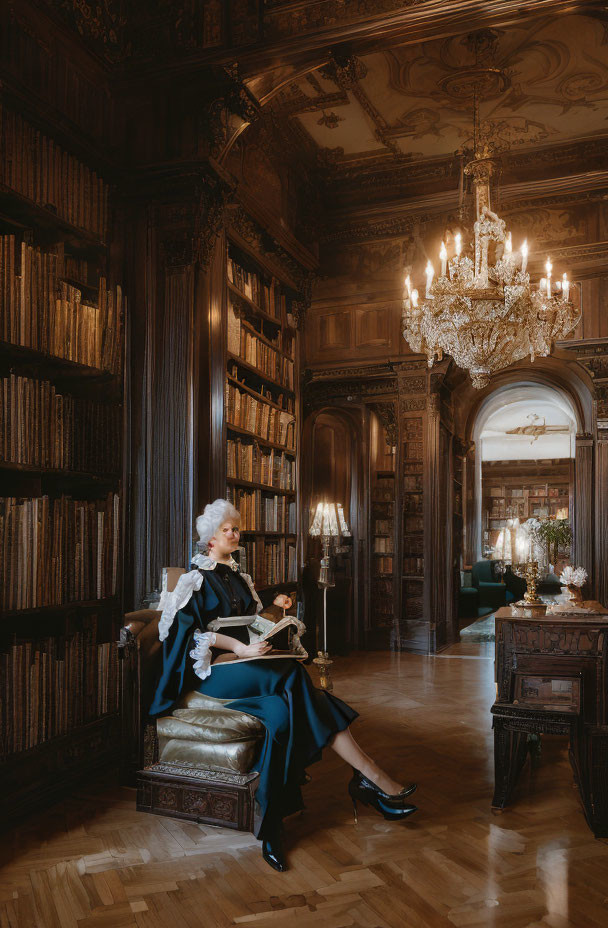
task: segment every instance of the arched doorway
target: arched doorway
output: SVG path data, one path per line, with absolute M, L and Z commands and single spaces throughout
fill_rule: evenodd
M 585 368 L 558 349 L 553 356 L 515 365 L 495 377 L 489 387 L 482 391 L 476 391 L 462 380 L 458 386 L 457 429 L 464 440 L 465 482 L 465 515 L 463 535 L 463 565 L 469 568 L 482 556 L 484 539 L 482 530 L 484 442 L 488 456 L 510 459 L 506 437 L 515 456 L 527 440 L 534 456 L 538 451 L 532 446 L 542 440 L 549 459 L 561 461 L 568 489 L 567 514 L 572 526 L 571 562 L 585 567 L 590 575 L 586 595 L 601 599 L 605 596 L 607 575 L 600 522 L 607 492 L 600 476 L 604 473 L 601 442 L 597 438 L 595 387 Z M 545 510 L 535 515 L 548 516 L 566 508 L 565 493 L 558 489 L 553 507 L 547 498 L 542 501 Z M 521 422 L 509 421 L 509 416 L 516 416 L 519 408 Z M 496 454 L 496 446 L 502 447 L 500 454 Z M 544 436 L 535 438 L 535 430 Z M 525 514 L 530 517 L 529 504 Z M 497 421 L 503 430 L 495 428 Z
M 476 451 L 475 470 L 475 557 L 480 558 L 518 560 L 524 557 L 523 545 L 530 520 L 571 520 L 573 515 L 574 489 L 574 462 L 576 451 L 576 435 L 579 430 L 576 410 L 566 392 L 550 385 L 523 381 L 501 386 L 485 398 L 478 411 L 473 432 Z M 518 551 L 510 550 L 517 542 Z

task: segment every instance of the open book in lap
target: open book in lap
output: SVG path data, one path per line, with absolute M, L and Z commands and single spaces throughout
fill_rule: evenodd
M 213 663 L 236 662 L 285 658 L 305 659 L 309 656 L 301 643 L 300 638 L 306 630 L 305 625 L 293 615 L 285 615 L 282 608 L 275 606 L 269 606 L 260 613 L 252 615 L 217 618 L 208 623 L 207 630 L 230 635 L 230 627 L 247 626 L 251 644 L 268 640 L 273 650 L 263 656 L 238 658 L 233 652 L 224 652 Z

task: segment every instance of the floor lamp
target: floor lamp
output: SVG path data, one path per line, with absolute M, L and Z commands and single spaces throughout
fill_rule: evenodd
M 323 591 L 323 650 L 318 651 L 318 655 L 313 661 L 318 667 L 321 688 L 330 691 L 334 690 L 330 674 L 329 667 L 332 663 L 327 650 L 327 589 L 335 586 L 331 569 L 331 555 L 330 548 L 331 544 L 339 544 L 341 537 L 351 537 L 345 518 L 342 504 L 333 502 L 318 502 L 308 533 L 313 537 L 320 537 L 323 547 L 323 552 L 320 563 L 320 570 L 317 584 Z

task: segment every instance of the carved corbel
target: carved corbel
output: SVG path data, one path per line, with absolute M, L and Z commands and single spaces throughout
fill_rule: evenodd
M 240 78 L 238 64 L 224 66 L 215 81 L 221 92 L 206 108 L 201 119 L 203 134 L 207 136 L 212 156 L 219 156 L 235 130 L 234 119 L 239 119 L 243 123 L 252 124 L 261 116 L 261 108 L 257 100 Z
M 374 404 L 369 404 L 369 408 L 375 412 L 379 419 L 385 430 L 388 444 L 394 448 L 397 444 L 398 438 L 397 419 L 394 403 L 376 403 Z
M 197 181 L 195 191 L 194 230 L 192 251 L 194 260 L 204 269 L 208 267 L 213 251 L 216 239 L 226 222 L 226 212 L 235 195 L 236 186 L 216 176 L 204 173 Z

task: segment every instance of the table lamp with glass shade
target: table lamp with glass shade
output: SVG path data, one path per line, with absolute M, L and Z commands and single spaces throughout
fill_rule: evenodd
M 329 658 L 327 647 L 327 588 L 335 586 L 331 570 L 331 564 L 330 545 L 339 544 L 341 537 L 351 537 L 345 518 L 342 504 L 334 502 L 318 502 L 308 533 L 313 537 L 320 537 L 323 547 L 323 553 L 321 558 L 318 585 L 323 591 L 323 649 L 313 661 L 319 667 L 320 687 L 329 691 L 333 691 L 333 683 L 330 676 L 329 667 L 332 662 Z

